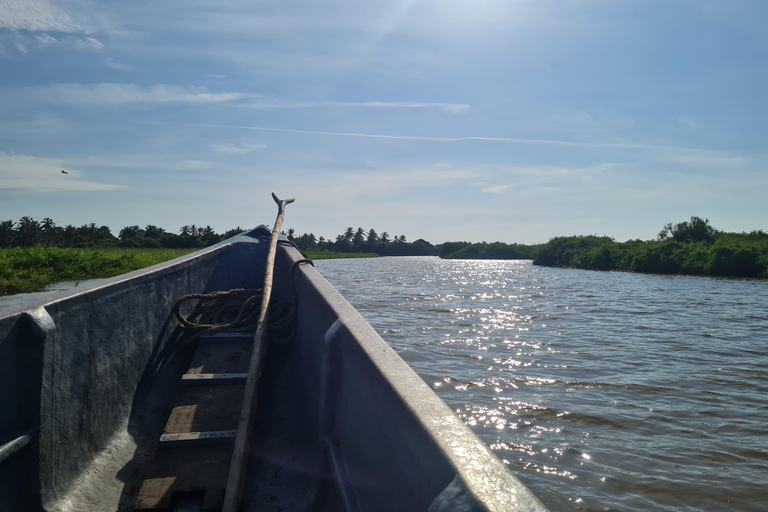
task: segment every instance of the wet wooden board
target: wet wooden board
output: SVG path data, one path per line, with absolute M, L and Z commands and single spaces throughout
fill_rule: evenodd
M 208 338 L 211 342 L 205 343 L 201 342 L 197 350 L 187 373 L 193 374 L 210 373 L 247 373 L 250 361 L 251 347 L 251 338 Z
M 163 434 L 160 439 L 160 444 L 159 448 L 173 448 L 178 447 L 200 445 L 224 443 L 228 442 L 233 443 L 236 436 L 236 430 L 229 430 L 225 431 L 192 432 L 184 433 Z
M 243 402 L 245 374 L 248 370 L 253 334 L 203 336 L 189 367 L 182 379 L 182 385 L 166 424 L 159 444 L 146 477 L 140 487 L 134 510 L 167 510 L 176 505 L 177 501 L 192 494 L 203 496 L 202 510 L 221 509 L 233 451 L 234 439 Z
M 182 388 L 164 429 L 164 433 L 179 433 L 236 430 L 243 399 L 244 390 L 242 386 L 224 385 L 216 386 L 195 386 Z
M 246 373 L 188 373 L 182 376 L 182 383 L 186 385 L 244 385 L 246 382 L 248 374 Z
M 141 486 L 136 502 L 135 510 L 167 510 L 172 504 L 174 494 L 204 492 L 203 503 L 203 510 L 212 509 L 220 509 L 223 503 L 224 491 L 232 453 L 232 445 L 217 446 L 197 446 L 180 449 L 162 450 L 156 452 L 151 471 Z

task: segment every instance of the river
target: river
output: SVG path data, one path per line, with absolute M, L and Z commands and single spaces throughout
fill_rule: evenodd
M 768 505 L 768 281 L 685 276 L 666 276 L 537 267 L 526 261 L 441 260 L 429 257 L 321 260 L 315 266 L 462 419 L 479 435 L 517 476 L 553 511 L 764 511 Z

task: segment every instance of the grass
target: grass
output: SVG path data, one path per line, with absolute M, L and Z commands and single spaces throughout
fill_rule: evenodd
M 353 258 L 372 258 L 379 257 L 379 255 L 374 253 L 349 253 L 325 251 L 305 250 L 301 251 L 304 257 L 313 260 L 330 259 Z
M 83 249 L 40 247 L 31 248 L 12 248 L 0 249 L 0 295 L 40 291 L 53 282 L 67 280 L 80 280 L 111 277 L 150 266 L 190 253 L 197 249 L 143 249 L 135 248 Z

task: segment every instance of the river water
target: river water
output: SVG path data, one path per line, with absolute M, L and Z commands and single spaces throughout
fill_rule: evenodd
M 427 257 L 319 260 L 316 267 L 463 420 L 472 428 L 531 490 L 553 511 L 724 511 L 768 511 L 768 281 L 600 272 L 532 266 L 530 261 L 443 260 Z

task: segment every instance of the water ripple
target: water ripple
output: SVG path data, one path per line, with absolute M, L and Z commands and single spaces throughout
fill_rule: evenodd
M 605 511 L 764 510 L 768 477 L 768 334 L 768 285 L 765 281 L 675 276 L 657 276 L 535 267 L 525 261 L 463 261 L 428 258 L 381 258 L 317 261 L 316 266 L 439 395 L 552 510 Z

